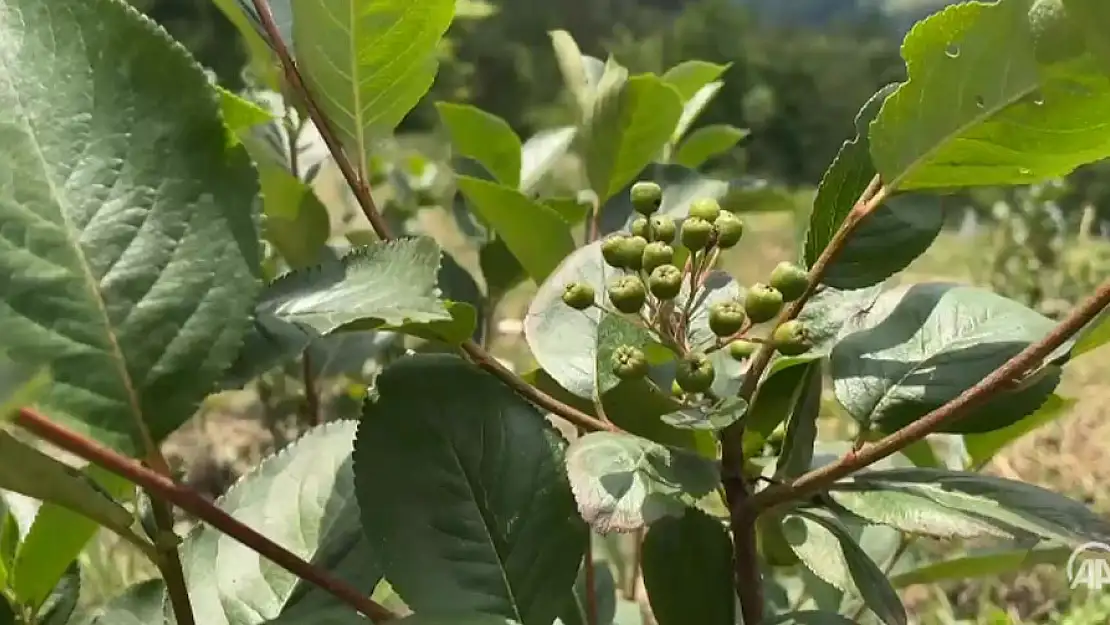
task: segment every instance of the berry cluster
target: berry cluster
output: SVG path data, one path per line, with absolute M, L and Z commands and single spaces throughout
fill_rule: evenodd
M 810 349 L 804 326 L 794 319 L 779 325 L 768 339 L 747 336 L 752 326 L 770 321 L 779 315 L 785 303 L 800 299 L 810 286 L 807 271 L 789 262 L 781 262 L 772 272 L 766 284 L 753 284 L 740 299 L 713 303 L 709 308 L 709 328 L 718 338 L 715 344 L 699 351 L 688 346 L 688 331 L 698 293 L 718 259 L 719 252 L 736 246 L 744 235 L 744 222 L 713 199 L 699 199 L 692 204 L 680 228 L 670 216 L 657 214 L 662 204 L 662 189 L 655 182 L 638 182 L 631 189 L 631 203 L 638 214 L 627 234 L 614 234 L 601 242 L 601 253 L 607 265 L 621 272 L 604 287 L 608 302 L 617 313 L 636 316 L 659 342 L 671 348 L 679 358 L 673 392 L 678 396 L 706 394 L 716 377 L 709 353 L 724 348 L 732 358 L 742 361 L 755 354 L 761 343 L 771 342 L 782 355 L 797 355 Z M 613 370 L 624 379 L 639 379 L 648 374 L 647 359 L 640 349 L 625 344 L 613 352 Z M 604 306 L 598 304 L 595 286 L 581 282 L 566 284 L 563 303 L 578 310 Z M 686 283 L 693 294 L 681 305 L 676 301 Z M 687 258 L 680 269 L 676 244 Z

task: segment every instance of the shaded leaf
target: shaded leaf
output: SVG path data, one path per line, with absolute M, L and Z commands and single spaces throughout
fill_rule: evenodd
M 475 160 L 498 182 L 506 187 L 517 188 L 520 184 L 522 164 L 521 142 L 518 136 L 504 120 L 473 106 L 443 102 L 437 102 L 435 106 L 442 122 L 447 129 L 456 154 Z
M 437 49 L 454 16 L 455 0 L 426 0 L 413 4 L 407 0 L 325 0 L 315 3 L 292 2 L 293 18 L 292 34 L 299 68 L 326 117 L 356 161 L 365 164 L 369 158 L 374 143 L 390 135 L 405 116 L 429 91 L 438 68 Z
M 519 625 L 516 621 L 491 614 L 459 612 L 455 611 L 445 611 L 438 613 L 434 612 L 428 613 L 414 614 L 395 621 L 399 625 Z
M 884 290 L 883 285 L 876 285 L 864 289 L 852 290 L 840 290 L 827 287 L 820 290 L 806 302 L 798 317 L 799 321 L 803 324 L 812 346 L 807 355 L 828 355 L 839 339 L 859 324 L 861 320 L 875 304 Z
M 1074 28 L 1081 29 L 1085 36 L 1086 46 L 1096 59 L 1101 60 L 1101 66 L 1104 72 L 1110 74 L 1110 45 L 1105 36 L 1105 28 L 1110 22 L 1110 6 L 1099 0 L 1062 0 L 1062 4 L 1066 9 L 1066 13 Z
M 692 508 L 677 518 L 663 518 L 654 523 L 646 533 L 642 548 L 642 560 L 644 583 L 653 614 L 658 625 L 683 625 L 689 623 L 704 625 L 732 625 L 735 621 L 735 594 L 732 583 L 732 542 L 722 523 Z
M 649 365 L 658 365 L 674 360 L 674 353 L 657 341 L 647 329 L 620 315 L 608 313 L 602 317 L 597 330 L 597 370 L 598 376 L 597 389 L 598 397 L 624 383 L 635 382 L 630 380 L 622 380 L 613 369 L 613 354 L 622 346 L 634 347 L 642 350 Z
M 503 239 L 499 237 L 495 237 L 479 248 L 479 266 L 487 286 L 487 292 L 491 301 L 496 301 L 513 288 L 529 277 L 518 260 L 507 247 Z
M 270 121 L 274 118 L 269 112 L 255 104 L 217 85 L 215 88 L 218 95 L 221 114 L 224 122 L 230 134 L 230 140 L 233 145 L 240 140 L 239 135 L 254 126 Z
M 908 533 L 943 538 L 974 538 L 987 536 L 1007 538 L 1016 538 L 1012 534 L 976 517 L 947 507 L 919 494 L 908 492 L 897 485 L 887 488 L 870 483 L 860 489 L 852 488 L 853 483 L 836 484 L 828 493 L 831 499 L 852 513 L 870 522 L 886 525 Z
M 1039 547 L 1032 549 L 1009 549 L 987 553 L 978 553 L 955 557 L 950 557 L 940 561 L 928 564 L 891 576 L 890 581 L 897 588 L 918 584 L 931 584 L 951 580 L 967 580 L 986 577 L 995 578 L 1041 564 L 1064 565 L 1073 550 L 1067 547 Z
M 800 376 L 797 384 L 790 394 L 789 412 L 786 418 L 786 429 L 781 453 L 777 459 L 774 477 L 781 481 L 799 476 L 807 471 L 811 465 L 817 432 L 817 419 L 820 412 L 823 386 L 822 381 L 822 360 L 814 360 L 798 367 Z
M 770 436 L 780 424 L 791 419 L 791 415 L 804 407 L 811 410 L 809 399 L 810 385 L 816 384 L 812 379 L 815 368 L 819 373 L 821 369 L 820 356 L 804 355 L 793 357 L 780 357 L 773 361 L 753 397 L 745 424 L 744 441 L 745 457 L 754 457 L 759 455 Z M 808 467 L 812 460 L 812 440 L 809 458 L 805 460 L 804 466 Z
M 120 595 L 113 598 L 103 606 L 93 612 L 88 618 L 80 620 L 76 625 L 160 625 L 166 621 L 163 614 L 165 595 L 165 582 L 160 579 L 151 579 L 131 586 Z
M 587 546 L 587 527 L 575 513 L 574 502 L 563 467 L 563 441 L 532 405 L 480 369 L 454 356 L 432 355 L 406 358 L 387 368 L 378 378 L 379 400 L 366 406 L 355 443 L 355 478 L 365 531 L 394 589 L 414 611 L 479 611 L 517 620 L 524 625 L 549 625 L 566 606 L 567 592 L 571 589 Z
M 585 565 L 580 572 L 571 596 L 571 605 L 568 609 L 564 609 L 559 619 L 555 621 L 555 625 L 608 625 L 613 624 L 617 608 L 617 588 L 616 581 L 611 570 L 606 561 L 595 559 L 592 563 L 594 579 L 594 591 L 597 603 L 596 618 L 592 620 L 588 618 L 588 604 Z
M 801 610 L 778 615 L 768 620 L 768 625 L 854 625 L 853 621 L 834 612 L 828 612 L 813 610 Z
M 48 369 L 44 367 L 30 367 L 12 361 L 0 353 L 0 422 L 4 421 L 23 407 L 31 404 L 46 391 L 50 383 L 50 374 Z
M 692 168 L 699 167 L 711 158 L 732 149 L 738 142 L 747 136 L 751 132 L 725 124 L 719 124 L 701 127 L 689 134 L 679 146 L 672 159 L 677 164 Z
M 1110 156 L 1110 133 L 1105 124 L 1105 112 L 1110 105 L 1110 76 L 1092 71 L 1095 61 L 1083 55 L 1049 65 L 1038 63 L 1038 58 L 1058 51 L 1040 49 L 1031 27 L 1028 0 L 991 3 L 978 2 L 954 4 L 922 21 L 908 34 L 902 46 L 909 78 L 888 98 L 871 126 L 871 154 L 888 187 L 899 189 L 946 188 L 961 186 L 1028 184 L 1070 173 L 1075 167 Z
M 21 18 L 0 21 L 0 39 L 9 43 L 0 54 L 0 130 L 6 151 L 0 162 L 0 221 L 9 235 L 0 249 L 0 317 L 6 352 L 14 361 L 50 363 L 54 382 L 37 405 L 47 416 L 120 452 L 137 456 L 187 420 L 238 351 L 258 287 L 259 245 L 251 206 L 258 185 L 244 150 L 229 147 L 217 100 L 203 71 L 166 33 L 125 4 L 106 0 L 62 0 L 46 4 L 31 0 L 13 0 L 4 7 Z M 65 90 L 44 89 L 44 75 L 67 75 Z
M 1053 393 L 1036 411 L 1024 418 L 1004 428 L 988 432 L 967 434 L 963 435 L 963 442 L 969 458 L 967 463 L 971 467 L 982 467 L 999 451 L 1012 442 L 1042 426 L 1061 417 L 1075 404 L 1075 400 L 1062 397 Z
M 1074 345 L 1070 351 L 1070 357 L 1074 358 L 1096 349 L 1110 342 L 1110 309 L 1106 309 L 1088 324 L 1078 336 Z
M 382 576 L 374 550 L 363 536 L 355 498 L 351 459 L 352 442 L 357 424 L 351 421 L 339 421 L 315 428 L 261 464 L 234 485 L 217 502 L 218 507 L 298 556 L 369 594 Z M 179 550 L 196 620 L 207 625 L 257 625 L 273 623 L 325 622 L 323 615 L 338 619 L 332 623 L 357 623 L 362 617 L 327 593 L 304 582 L 232 538 L 206 525 L 200 525 L 188 535 Z
M 567 470 L 580 514 L 599 533 L 635 531 L 667 516 L 681 516 L 686 509 L 718 486 L 720 479 L 715 463 L 690 452 L 667 447 L 646 439 L 624 433 L 594 432 L 576 439 L 567 451 Z
M 567 152 L 577 133 L 577 128 L 570 126 L 566 126 L 541 131 L 528 138 L 524 143 L 521 149 L 521 159 L 520 190 L 525 193 L 532 193 L 537 185 L 552 168 Z
M 582 111 L 587 110 L 593 95 L 593 85 L 589 71 L 586 66 L 586 61 L 573 37 L 566 30 L 555 30 L 548 33 L 550 37 L 556 60 L 566 88 L 571 92 Z
M 264 214 L 263 235 L 274 246 L 292 269 L 303 269 L 321 262 L 321 254 L 330 235 L 330 219 L 326 208 L 311 187 L 282 167 L 273 163 L 259 160 L 258 169 L 262 193 Z
M 747 413 L 748 403 L 739 397 L 728 397 L 712 405 L 687 407 L 675 412 L 663 415 L 662 421 L 675 428 L 705 431 L 720 431 L 739 420 Z
M 76 561 L 71 561 L 56 585 L 36 613 L 38 623 L 45 625 L 67 625 L 77 605 L 81 587 L 81 571 Z

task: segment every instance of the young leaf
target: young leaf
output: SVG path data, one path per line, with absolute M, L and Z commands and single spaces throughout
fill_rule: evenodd
M 989 432 L 966 434 L 962 438 L 968 457 L 968 466 L 977 468 L 985 465 L 994 457 L 997 452 L 1026 434 L 1064 415 L 1075 404 L 1075 400 L 1062 397 L 1053 393 L 1036 411 L 1024 418 L 1004 428 Z
M 613 624 L 617 608 L 617 585 L 611 569 L 605 560 L 596 559 L 592 562 L 594 581 L 594 594 L 597 602 L 595 619 L 588 618 L 589 603 L 587 598 L 586 575 L 586 567 L 582 567 L 574 587 L 569 608 L 563 610 L 559 619 L 555 621 L 555 625 L 608 625 Z
M 866 606 L 886 625 L 907 625 L 907 616 L 899 598 L 884 574 L 835 518 L 821 510 L 801 510 L 785 516 L 783 528 L 787 540 L 805 566 L 821 579 L 839 589 L 864 600 Z
M 679 93 L 684 102 L 688 101 L 707 85 L 715 81 L 729 68 L 731 64 L 717 64 L 700 60 L 690 60 L 679 63 L 665 72 L 662 77 L 664 81 L 673 86 Z
M 719 485 L 720 477 L 714 462 L 687 451 L 670 448 L 646 439 L 624 433 L 594 432 L 576 439 L 567 451 L 567 470 L 580 514 L 599 533 L 635 531 L 667 516 L 678 516 Z
M 871 127 L 871 153 L 884 181 L 891 189 L 949 188 L 955 186 L 1028 184 L 1067 174 L 1078 166 L 1110 156 L 1110 132 L 1104 124 L 1105 112 L 1110 105 L 1110 76 L 1097 72 L 1091 57 L 1043 48 L 1034 33 L 1030 23 L 1029 0 L 990 3 L 978 2 L 954 4 L 915 25 L 901 46 L 909 77 L 887 100 Z M 1059 62 L 1044 65 L 1037 60 L 1059 56 Z
M 216 503 L 221 509 L 301 557 L 325 568 L 369 595 L 382 576 L 374 552 L 362 534 L 355 497 L 351 460 L 355 421 L 338 421 L 316 428 L 275 455 L 268 458 L 235 485 Z M 200 525 L 188 535 L 179 549 L 197 623 L 208 625 L 258 625 L 275 622 L 321 622 L 322 613 L 350 615 L 350 623 L 358 623 L 359 615 L 324 592 L 308 585 L 232 538 L 208 526 Z
M 265 219 L 263 223 L 263 235 L 277 250 L 292 269 L 305 269 L 320 262 L 322 251 L 330 235 L 330 219 L 327 210 L 311 187 L 300 180 L 283 167 L 267 161 L 258 161 L 258 170 L 262 193 Z
M 661 79 L 651 75 L 628 76 L 628 71 L 614 63 L 609 63 L 598 87 L 598 92 L 583 126 L 585 140 L 583 154 L 587 176 L 591 188 L 603 203 L 632 181 L 639 172 L 644 169 L 669 140 L 682 112 L 682 101 L 677 91 Z
M 520 186 L 522 169 L 522 148 L 520 138 L 503 119 L 472 106 L 437 101 L 436 107 L 442 122 L 447 130 L 456 154 L 476 161 L 501 185 L 515 189 Z
M 1052 546 L 1029 549 L 1009 549 L 985 553 L 978 553 L 952 558 L 924 565 L 890 577 L 891 584 L 898 589 L 917 584 L 935 584 L 939 582 L 953 580 L 967 580 L 987 577 L 994 578 L 1041 564 L 1065 565 L 1073 549 L 1066 547 Z
M 164 622 L 165 582 L 160 579 L 151 579 L 129 587 L 124 593 L 112 599 L 85 618 L 78 621 L 73 625 L 159 625 Z
M 218 95 L 221 114 L 225 125 L 229 133 L 229 140 L 233 146 L 240 141 L 241 135 L 256 125 L 262 124 L 270 121 L 274 118 L 269 112 L 255 104 L 227 90 L 217 86 L 216 91 Z
M 817 432 L 817 419 L 820 412 L 823 386 L 822 381 L 822 361 L 817 359 L 795 368 L 800 370 L 800 380 L 790 396 L 790 404 L 782 450 L 776 462 L 774 477 L 780 481 L 799 476 L 808 470 L 812 462 L 814 448 Z
M 857 316 L 831 352 L 830 363 L 836 396 L 849 413 L 863 424 L 877 424 L 883 432 L 900 428 L 958 396 L 1053 329 L 1055 322 L 1011 300 L 982 289 L 943 283 L 929 283 L 898 287 L 881 294 L 864 314 Z M 963 419 L 942 428 L 942 432 L 983 432 L 1005 427 L 1039 408 L 1059 382 L 1060 368 L 1049 364 L 1045 371 L 1017 389 L 1001 393 Z
M 508 618 L 526 625 L 549 625 L 564 608 L 587 546 L 587 527 L 575 513 L 574 502 L 563 467 L 563 441 L 534 407 L 496 379 L 454 356 L 431 355 L 406 358 L 387 368 L 378 378 L 379 400 L 366 406 L 355 442 L 355 483 L 364 529 L 393 587 L 415 612 L 475 610 Z
M 293 18 L 292 32 L 298 65 L 309 87 L 348 150 L 363 166 L 368 161 L 373 143 L 391 135 L 404 117 L 430 89 L 438 69 L 437 48 L 454 15 L 455 0 L 423 0 L 416 4 L 406 0 L 326 0 L 312 3 L 292 2 Z
M 686 134 L 689 129 L 708 105 L 722 88 L 724 83 L 717 81 L 704 85 L 690 98 L 684 102 L 682 112 L 671 135 L 670 144 L 678 143 Z
M 596 82 L 596 77 L 592 77 L 586 61 L 573 37 L 566 30 L 554 30 L 549 33 L 556 59 L 566 87 L 571 92 L 582 111 L 587 111 L 593 96 L 593 89 Z
M 674 163 L 693 169 L 700 167 L 708 160 L 731 149 L 741 140 L 750 134 L 749 131 L 725 124 L 717 124 L 699 128 L 686 137 L 680 145 L 672 158 Z
M 521 149 L 521 169 L 519 185 L 520 190 L 526 194 L 532 193 L 537 185 L 551 169 L 567 152 L 577 133 L 577 128 L 572 126 L 566 126 L 557 128 L 542 130 L 526 140 Z
M 689 509 L 679 518 L 662 518 L 652 525 L 647 532 L 642 547 L 642 562 L 644 581 L 652 611 L 658 625 L 683 625 L 689 623 L 704 625 L 732 625 L 735 621 L 735 592 L 732 585 L 732 544 L 728 533 L 720 522 L 695 509 Z
M 542 283 L 576 247 L 568 224 L 550 207 L 532 200 L 516 189 L 471 177 L 459 176 L 456 181 L 459 189 L 470 205 L 497 234 L 537 284 Z
M 48 5 L 32 0 L 13 0 L 4 5 L 22 19 L 0 21 L 0 40 L 9 42 L 0 73 L 0 108 L 9 112 L 0 122 L 8 157 L 0 161 L 0 177 L 7 181 L 0 195 L 0 219 L 6 230 L 19 233 L 0 250 L 0 273 L 5 279 L 0 317 L 6 352 L 17 362 L 50 362 L 54 382 L 38 404 L 46 415 L 121 452 L 136 456 L 181 425 L 234 357 L 241 341 L 258 285 L 259 245 L 251 207 L 258 183 L 242 147 L 229 148 L 214 92 L 203 72 L 176 43 L 126 4 L 107 0 L 59 0 Z M 44 75 L 68 75 L 64 90 L 43 89 Z M 56 41 L 81 42 L 77 45 L 55 46 Z

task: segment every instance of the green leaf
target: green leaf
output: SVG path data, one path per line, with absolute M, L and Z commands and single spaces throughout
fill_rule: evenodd
M 809 396 L 812 391 L 809 387 L 817 383 L 812 381 L 814 369 L 821 370 L 821 356 L 808 355 L 776 358 L 772 363 L 753 397 L 745 425 L 744 440 L 745 458 L 758 456 L 772 433 L 781 423 L 794 420 L 792 415 L 805 416 L 813 410 Z M 812 460 L 812 448 L 803 466 L 808 467 Z M 806 454 L 800 448 L 801 456 L 794 456 L 799 462 Z
M 39 368 L 26 366 L 12 361 L 0 353 L 0 422 L 4 421 L 23 407 L 32 404 L 39 397 L 46 392 L 50 383 L 50 374 L 48 369 L 44 367 Z
M 1090 322 L 1078 336 L 1074 345 L 1069 352 L 1072 359 L 1096 349 L 1110 342 L 1110 308 L 1103 310 L 1097 317 Z
M 559 160 L 565 156 L 578 132 L 576 127 L 570 126 L 542 130 L 526 140 L 521 149 L 521 170 L 519 187 L 521 191 L 527 194 L 532 193 L 537 185 L 551 170 Z
M 646 439 L 624 433 L 594 432 L 576 439 L 567 451 L 567 470 L 581 516 L 599 533 L 635 531 L 668 516 L 681 516 L 686 509 L 719 486 L 720 477 L 714 462 L 687 451 L 667 447 Z
M 905 625 L 907 621 L 906 613 L 897 594 L 891 586 L 883 572 L 837 520 L 823 511 L 811 509 L 785 515 L 783 526 L 784 534 L 791 547 L 809 570 L 822 580 L 845 592 L 863 599 L 867 607 L 886 625 Z
M 735 621 L 735 592 L 732 585 L 732 545 L 730 537 L 722 524 L 697 510 L 687 510 L 680 518 L 662 518 L 650 527 L 645 536 L 642 548 L 642 562 L 644 581 L 652 611 L 658 625 L 680 625 L 691 623 L 702 625 L 732 625 Z
M 719 124 L 698 128 L 685 138 L 672 158 L 673 162 L 693 169 L 698 168 L 708 160 L 731 149 L 741 140 L 750 134 L 749 131 L 725 124 Z
M 790 396 L 789 412 L 786 421 L 786 429 L 781 453 L 777 459 L 774 477 L 781 482 L 799 476 L 807 471 L 812 463 L 814 446 L 817 433 L 817 419 L 820 413 L 822 396 L 822 360 L 816 359 L 794 369 L 800 369 L 800 379 Z
M 855 625 L 855 622 L 834 612 L 829 612 L 813 610 L 803 610 L 801 611 L 794 611 L 778 615 L 772 618 L 768 621 L 768 625 Z
M 215 88 L 219 98 L 219 104 L 224 123 L 229 131 L 232 146 L 240 140 L 240 135 L 254 126 L 270 121 L 274 118 L 269 112 L 255 104 L 217 85 Z
M 906 468 L 869 471 L 837 483 L 859 490 L 875 490 L 898 491 L 930 499 L 942 506 L 970 515 L 1016 537 L 1031 534 L 1047 540 L 1057 540 L 1073 545 L 1089 541 L 1107 542 L 1110 538 L 1110 523 L 1081 504 L 1061 495 L 1033 485 L 976 473 L 923 468 Z
M 712 405 L 708 406 L 691 406 L 662 416 L 662 421 L 675 428 L 705 431 L 720 431 L 739 420 L 747 413 L 748 403 L 740 397 L 727 397 Z
M 555 30 L 548 33 L 551 40 L 557 63 L 566 88 L 571 92 L 582 111 L 586 111 L 593 96 L 593 84 L 583 56 L 576 42 L 566 30 Z
M 1036 411 L 1024 418 L 1004 428 L 989 432 L 968 434 L 963 435 L 963 443 L 969 458 L 968 467 L 982 467 L 988 462 L 1002 449 L 1012 442 L 1044 425 L 1053 421 L 1066 414 L 1075 403 L 1073 399 L 1064 398 L 1053 393 Z
M 978 288 L 942 283 L 929 283 L 897 287 L 881 294 L 864 314 L 857 315 L 831 352 L 830 363 L 836 397 L 849 413 L 864 425 L 877 424 L 883 432 L 898 429 L 952 400 L 1053 329 L 1055 322 L 1009 299 Z M 1059 381 L 1060 368 L 1049 364 L 1045 370 L 1016 389 L 1002 392 L 964 418 L 941 428 L 941 432 L 983 432 L 1005 427 L 1037 409 L 1045 401 Z
M 576 247 L 568 225 L 556 211 L 541 203 L 532 200 L 516 189 L 472 177 L 460 176 L 456 179 L 458 187 L 470 205 L 493 229 L 537 284 L 542 283 Z
M 908 34 L 902 47 L 909 78 L 889 97 L 871 126 L 871 153 L 886 185 L 893 189 L 949 188 L 960 186 L 1028 184 L 1068 174 L 1077 166 L 1110 156 L 1110 136 L 1105 125 L 1105 112 L 1110 105 L 1110 76 L 1092 71 L 1095 64 L 1089 56 L 1065 54 L 1050 64 L 1038 63 L 1038 56 L 1060 56 L 1057 50 L 1042 49 L 1030 23 L 1030 0 L 1013 0 L 994 3 L 976 2 L 952 5 L 919 23 Z
M 724 82 L 716 81 L 701 87 L 689 100 L 685 101 L 681 114 L 672 132 L 669 144 L 677 144 L 684 136 L 703 111 L 716 96 L 723 86 Z
M 575 513 L 573 497 L 563 467 L 563 441 L 531 404 L 478 368 L 452 356 L 432 355 L 404 358 L 378 376 L 379 400 L 366 406 L 355 442 L 355 481 L 365 531 L 392 586 L 415 612 L 475 610 L 512 619 L 524 625 L 549 625 L 563 609 L 587 546 L 587 527 Z
M 617 608 L 617 585 L 611 569 L 605 560 L 595 559 L 592 562 L 594 581 L 594 591 L 596 599 L 596 618 L 591 620 L 588 616 L 589 607 L 586 582 L 586 567 L 582 567 L 571 595 L 571 604 L 568 609 L 564 609 L 559 619 L 555 621 L 555 625 L 608 625 L 613 624 Z
M 520 139 L 505 120 L 472 106 L 437 101 L 436 107 L 441 120 L 448 132 L 456 153 L 477 162 L 498 182 L 507 187 L 516 188 L 520 186 L 522 169 L 522 148 Z
M 356 425 L 354 421 L 337 421 L 315 428 L 278 453 L 264 460 L 258 467 L 235 484 L 217 503 L 219 508 L 305 560 L 323 568 L 368 595 L 382 577 L 373 549 L 362 533 L 354 490 L 351 454 Z M 264 623 L 324 622 L 323 613 L 335 616 L 333 623 L 357 623 L 362 617 L 324 592 L 309 585 L 222 532 L 202 524 L 188 535 L 179 549 L 197 623 L 208 625 L 260 625 Z M 349 619 L 337 620 L 346 613 Z
M 77 606 L 81 585 L 81 571 L 76 561 L 71 561 L 64 574 L 50 593 L 46 600 L 36 612 L 37 622 L 43 625 L 67 625 Z
M 927 497 L 900 489 L 897 485 L 885 489 L 881 484 L 868 483 L 857 489 L 851 481 L 833 485 L 828 494 L 831 499 L 854 514 L 870 522 L 889 526 L 907 533 L 942 538 L 969 538 L 990 537 L 1015 538 L 1019 537 L 988 522 L 977 519 L 976 515 L 949 508 Z
M 375 142 L 391 135 L 398 124 L 429 90 L 438 70 L 437 49 L 454 16 L 455 0 L 425 0 L 415 4 L 405 0 L 325 0 L 317 3 L 292 2 L 293 20 L 292 34 L 299 68 L 322 110 L 353 157 L 365 165 Z
M 163 611 L 165 596 L 165 582 L 160 579 L 151 579 L 129 587 L 124 593 L 110 600 L 102 607 L 93 612 L 89 618 L 79 621 L 76 625 L 160 625 L 166 621 Z
M 952 580 L 968 580 L 987 577 L 995 578 L 1041 564 L 1065 565 L 1073 549 L 1066 547 L 1039 547 L 1032 549 L 1011 549 L 946 558 L 942 561 L 926 564 L 908 571 L 891 576 L 890 581 L 897 589 L 918 584 L 932 584 Z
M 883 285 L 876 285 L 867 288 L 852 290 L 840 290 L 829 287 L 822 289 L 807 301 L 797 319 L 805 326 L 812 347 L 806 355 L 827 355 L 843 335 L 851 332 L 856 319 L 872 308 L 884 290 Z
M 213 2 L 242 36 L 250 57 L 252 70 L 257 73 L 261 82 L 273 89 L 278 89 L 279 74 L 276 57 L 262 30 L 251 0 L 213 0 Z M 282 17 L 292 17 L 281 13 L 284 8 L 288 14 L 289 0 L 273 0 L 268 3 L 280 30 L 282 23 Z M 284 41 L 289 42 L 292 38 L 286 37 Z
M 590 187 L 603 203 L 632 181 L 652 160 L 669 140 L 682 112 L 682 102 L 678 92 L 660 78 L 650 75 L 628 76 L 628 71 L 614 64 L 610 64 L 600 82 L 597 95 L 583 125 L 584 139 L 583 157 Z
M 491 614 L 475 613 L 466 613 L 454 611 L 445 611 L 440 613 L 424 613 L 411 615 L 396 621 L 397 625 L 519 625 L 516 621 Z
M 706 85 L 716 80 L 730 67 L 731 63 L 722 65 L 700 60 L 690 60 L 679 63 L 665 72 L 662 77 L 664 81 L 673 86 L 679 93 L 684 102 L 689 100 Z
M 8 156 L 0 161 L 0 177 L 7 181 L 0 195 L 0 221 L 9 235 L 0 246 L 0 275 L 5 277 L 0 318 L 7 355 L 17 362 L 50 363 L 54 383 L 37 405 L 47 416 L 118 451 L 137 456 L 187 420 L 238 351 L 258 287 L 259 245 L 251 205 L 258 186 L 243 148 L 229 148 L 216 97 L 203 71 L 166 34 L 125 4 L 108 0 L 59 0 L 48 5 L 32 0 L 13 0 L 4 5 L 22 18 L 0 22 L 0 40 L 11 43 L 0 56 L 0 130 Z M 44 76 L 67 75 L 64 90 L 43 89 Z M 58 40 L 80 44 L 57 46 Z
M 479 265 L 481 273 L 485 280 L 490 301 L 496 301 L 515 287 L 528 278 L 520 262 L 506 246 L 503 239 L 498 236 L 479 247 Z
M 1066 10 L 1066 14 L 1071 22 L 1071 29 L 1080 29 L 1085 36 L 1085 43 L 1087 48 L 1095 58 L 1101 61 L 1103 72 L 1110 73 L 1110 45 L 1105 36 L 1105 30 L 1110 21 L 1110 8 L 1106 3 L 1099 0 L 1062 0 L 1062 5 Z M 1046 1 L 1041 4 L 1052 4 Z
M 312 188 L 280 166 L 272 163 L 259 161 L 258 170 L 262 193 L 264 215 L 263 234 L 293 269 L 304 269 L 320 262 L 323 249 L 330 235 L 330 219 L 327 210 Z

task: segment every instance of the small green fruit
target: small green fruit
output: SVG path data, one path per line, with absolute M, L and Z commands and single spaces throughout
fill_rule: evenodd
M 708 247 L 713 235 L 713 227 L 712 223 L 704 219 L 697 217 L 689 217 L 683 222 L 681 234 L 682 244 L 693 253 L 704 250 Z
M 742 220 L 731 212 L 726 211 L 722 211 L 713 224 L 717 233 L 717 245 L 722 249 L 729 249 L 738 244 L 741 239 L 744 232 L 744 224 Z
M 625 240 L 630 237 L 619 235 L 613 235 L 603 240 L 601 244 L 601 250 L 604 260 L 609 266 L 620 269 L 624 268 L 623 264 L 623 256 L 622 252 Z
M 651 241 L 649 220 L 645 217 L 639 217 L 632 221 L 630 228 L 631 235 L 642 237 L 646 240 Z
M 639 312 L 646 302 L 647 293 L 641 280 L 635 276 L 621 276 L 611 282 L 607 290 L 609 298 L 613 305 L 618 311 L 628 314 Z
M 672 264 L 674 257 L 674 249 L 669 245 L 662 242 L 650 242 L 644 249 L 642 260 L 642 270 L 649 272 L 662 265 Z
M 689 211 L 689 216 L 699 218 L 711 223 L 715 221 L 721 213 L 721 207 L 717 200 L 710 198 L 704 198 L 694 201 L 691 205 Z
M 649 365 L 645 355 L 640 349 L 629 345 L 621 345 L 612 353 L 612 365 L 615 375 L 624 380 L 640 379 L 647 375 L 649 369 Z
M 677 229 L 674 221 L 671 217 L 664 215 L 658 215 L 650 218 L 651 230 L 651 240 L 663 242 L 670 244 L 674 240 Z
M 769 285 L 781 293 L 784 301 L 789 302 L 797 300 L 804 294 L 809 285 L 809 277 L 807 271 L 792 263 L 784 261 L 778 264 L 771 273 L 769 280 Z
M 703 393 L 711 387 L 715 377 L 714 367 L 707 356 L 701 353 L 691 353 L 677 363 L 675 380 L 684 391 L 691 393 Z
M 728 347 L 730 356 L 735 360 L 742 361 L 749 358 L 757 352 L 759 348 L 759 344 L 748 340 L 739 339 L 731 342 Z
M 730 336 L 740 331 L 744 326 L 746 319 L 746 314 L 743 306 L 738 301 L 725 301 L 712 304 L 709 308 L 709 327 L 717 336 L 722 337 Z
M 675 266 L 670 264 L 664 264 L 653 269 L 649 277 L 649 288 L 652 294 L 657 298 L 661 300 L 672 300 L 680 293 L 683 280 L 683 272 Z
M 757 283 L 751 287 L 745 295 L 744 304 L 745 311 L 753 323 L 762 323 L 775 318 L 783 307 L 784 299 L 781 293 L 776 289 L 765 284 Z
M 634 184 L 631 188 L 630 193 L 630 197 L 634 210 L 643 215 L 651 215 L 659 209 L 662 203 L 662 189 L 657 183 L 650 181 L 642 181 Z
M 595 298 L 595 290 L 588 284 L 581 282 L 575 282 L 566 284 L 562 297 L 565 304 L 577 310 L 585 310 L 594 304 Z
M 811 347 L 805 328 L 799 320 L 790 320 L 777 327 L 772 336 L 773 343 L 779 352 L 787 356 L 795 356 L 807 352 Z
M 647 240 L 639 236 L 632 236 L 625 239 L 622 245 L 621 252 L 621 261 L 624 268 L 638 271 L 641 267 L 643 252 L 647 245 Z

